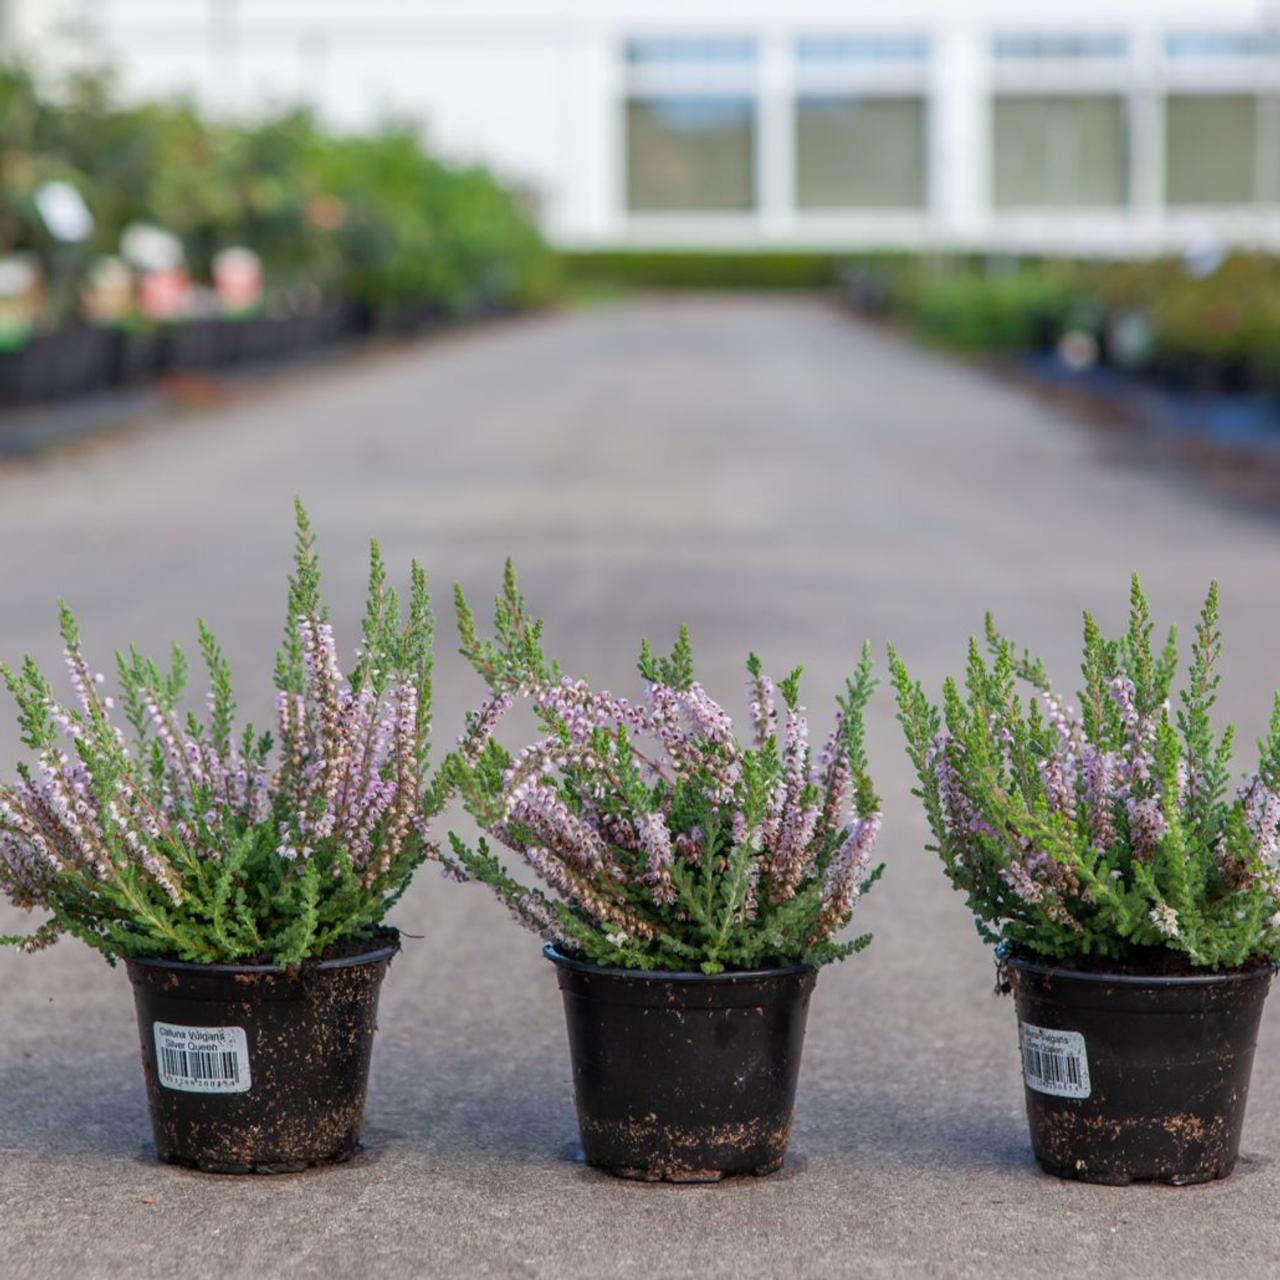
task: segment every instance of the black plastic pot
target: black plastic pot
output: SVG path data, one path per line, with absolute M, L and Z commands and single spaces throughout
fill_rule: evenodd
M 57 364 L 57 384 L 53 398 L 64 399 L 99 390 L 110 384 L 114 346 L 113 337 L 109 330 L 87 325 L 72 325 L 58 335 L 60 347 Z
M 37 334 L 21 349 L 4 354 L 0 364 L 0 402 L 8 404 L 38 404 L 67 399 L 100 389 L 111 382 L 115 340 L 109 331 L 91 326 L 74 324 L 60 329 Z
M 358 1147 L 380 987 L 389 964 L 399 948 L 398 934 L 388 929 L 359 953 L 285 970 L 274 966 L 193 964 L 159 960 L 128 960 L 127 967 L 134 991 L 145 1075 L 158 1157 L 167 1162 L 216 1173 L 289 1172 L 349 1158 Z
M 407 337 L 442 328 L 448 323 L 449 314 L 446 308 L 436 302 L 425 300 L 410 302 L 400 302 L 392 304 L 386 314 L 386 327 L 393 335 Z
M 37 333 L 22 350 L 16 353 L 17 361 L 14 383 L 14 402 L 20 404 L 46 403 L 57 400 L 63 383 L 62 372 L 69 362 L 68 357 L 76 339 L 68 339 L 64 329 L 45 333 Z
M 239 338 L 237 322 L 217 317 L 187 319 L 171 325 L 165 333 L 163 363 L 166 372 L 173 374 L 200 374 L 224 367 L 236 361 Z
M 1063 1178 L 1110 1184 L 1137 1182 L 1196 1183 L 1228 1177 L 1238 1156 L 1257 1032 L 1272 973 L 1269 966 L 1217 975 L 1163 976 L 1093 973 L 1061 968 L 1010 953 L 999 959 L 1016 1000 L 1031 1141 L 1036 1159 L 1047 1172 Z
M 620 1176 L 648 1181 L 709 1182 L 734 1174 L 769 1174 L 782 1166 L 788 1144 L 808 1006 L 817 971 L 805 965 L 720 975 L 612 969 L 572 960 L 548 945 L 544 953 L 556 966 L 566 1014 L 581 1140 L 586 1162 Z
M 113 350 L 111 384 L 120 387 L 134 386 L 152 380 L 160 371 L 164 344 L 162 335 L 153 329 L 135 329 L 119 328 L 112 332 Z
M 23 377 L 23 348 L 11 350 L 0 350 L 0 408 L 8 407 L 20 403 Z

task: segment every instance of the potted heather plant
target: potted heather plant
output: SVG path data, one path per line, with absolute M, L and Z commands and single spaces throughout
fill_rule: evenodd
M 0 786 L 0 883 L 13 903 L 49 913 L 33 934 L 3 940 L 34 952 L 67 933 L 126 966 L 132 981 L 157 1152 L 162 1160 L 216 1172 L 285 1171 L 348 1158 L 358 1143 L 380 985 L 399 944 L 397 932 L 380 923 L 429 849 L 424 816 L 434 806 L 426 785 L 433 627 L 425 576 L 415 564 L 407 610 L 403 615 L 374 543 L 362 649 L 351 675 L 342 676 L 320 589 L 312 531 L 299 505 L 295 567 L 289 586 L 286 634 L 276 664 L 277 737 L 237 727 L 228 663 L 203 623 L 198 636 L 210 687 L 206 717 L 182 711 L 188 662 L 176 646 L 167 671 L 135 650 L 117 656 L 118 706 L 85 660 L 75 620 L 63 605 L 60 625 L 75 700 L 61 705 L 33 660 L 0 672 L 18 704 L 23 741 L 36 757 L 11 785 Z
M 786 721 L 779 733 L 774 687 L 753 655 L 748 661 L 753 737 L 739 742 L 728 716 L 695 679 L 687 631 L 667 659 L 640 652 L 646 700 L 635 703 L 563 677 L 541 654 L 541 623 L 528 620 L 509 567 L 496 615 L 497 641 L 479 639 L 466 599 L 457 594 L 462 651 L 490 686 L 491 696 L 475 714 L 447 769 L 470 815 L 541 884 L 515 878 L 483 837 L 474 848 L 451 832 L 446 869 L 489 885 L 519 921 L 546 939 L 545 955 L 556 967 L 565 1007 L 582 1144 L 587 1162 L 624 1177 L 680 1182 L 711 1181 L 736 1173 L 767 1174 L 781 1167 L 788 1142 L 808 1004 L 819 967 L 866 946 L 870 937 L 839 941 L 857 899 L 881 874 L 869 862 L 880 819 L 866 764 L 862 712 L 875 683 L 866 649 L 840 700 L 836 724 L 816 762 L 811 758 L 797 670 L 778 683 Z M 541 737 L 513 755 L 491 735 L 516 698 L 529 699 L 542 727 Z
M 1280 947 L 1280 889 L 1275 860 L 1280 813 L 1280 699 L 1256 771 L 1232 791 L 1228 774 L 1232 731 L 1216 737 L 1211 718 L 1221 644 L 1217 585 L 1211 587 L 1196 630 L 1191 665 L 1175 711 L 1169 699 L 1179 663 L 1174 630 L 1156 653 L 1147 602 L 1135 576 L 1127 634 L 1107 641 L 1087 613 L 1078 714 L 1056 694 L 1040 661 L 1016 650 L 987 620 L 988 661 L 971 641 L 964 692 L 949 679 L 940 713 L 890 649 L 898 714 L 919 779 L 919 791 L 947 876 L 966 896 L 984 940 L 996 943 L 1002 986 L 1015 994 L 1032 1146 L 1040 1166 L 1057 1176 L 1102 1183 L 1207 1181 L 1229 1175 L 1238 1153 L 1257 1028 Z

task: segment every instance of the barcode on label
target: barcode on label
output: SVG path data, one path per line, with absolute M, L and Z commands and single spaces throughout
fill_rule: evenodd
M 1081 1099 L 1090 1097 L 1091 1087 L 1087 1052 L 1084 1037 L 1079 1033 L 1020 1024 L 1019 1029 L 1024 1078 L 1027 1087 L 1049 1095 Z
M 158 1082 L 165 1088 L 189 1092 L 234 1093 L 247 1091 L 251 1085 L 246 1033 L 239 1027 L 191 1027 L 156 1022 L 154 1026 Z
M 227 1081 L 238 1085 L 240 1075 L 238 1054 L 231 1051 L 176 1050 L 167 1046 L 161 1050 L 162 1074 L 167 1077 L 198 1082 L 218 1082 Z

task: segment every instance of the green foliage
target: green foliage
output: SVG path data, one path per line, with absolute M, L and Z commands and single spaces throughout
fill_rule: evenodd
M 663 684 L 681 692 L 687 691 L 694 683 L 693 655 L 691 642 L 687 625 L 682 625 L 670 657 L 654 659 L 647 640 L 642 640 L 641 651 L 637 666 L 642 678 L 651 684 Z M 749 662 L 754 660 L 758 671 L 758 661 L 753 654 Z
M 345 268 L 344 291 L 389 316 L 411 304 L 427 300 L 443 314 L 464 315 L 489 307 L 525 306 L 547 301 L 555 290 L 557 265 L 520 198 L 479 167 L 453 168 L 423 152 L 416 129 L 392 125 L 366 138 L 315 137 L 306 165 L 318 189 L 342 201 L 343 218 L 335 234 Z
M 1016 355 L 1053 346 L 1067 331 L 1084 331 L 1099 340 L 1102 355 L 1127 371 L 1142 371 L 1195 389 L 1280 386 L 1280 257 L 1237 249 L 1211 270 L 1193 269 L 1176 257 L 1109 262 L 1029 259 L 1017 262 L 964 255 L 924 258 L 886 255 L 876 260 L 853 262 L 846 272 L 850 299 L 863 311 L 898 315 L 930 341 L 962 351 Z
M 543 621 L 529 617 L 523 595 L 519 591 L 513 562 L 509 557 L 505 565 L 502 590 L 495 603 L 493 622 L 495 639 L 490 640 L 479 638 L 473 614 L 460 586 L 455 585 L 455 606 L 461 653 L 495 693 L 559 677 L 559 667 L 553 660 L 549 664 L 542 651 Z
M 413 565 L 407 610 L 402 611 L 374 543 L 362 651 L 349 680 L 342 680 L 321 594 L 314 533 L 299 503 L 294 564 L 289 584 L 285 638 L 277 660 L 278 740 L 248 724 L 238 731 L 229 664 L 214 634 L 199 622 L 199 645 L 209 689 L 205 716 L 184 709 L 188 662 L 175 646 L 167 670 L 132 647 L 116 657 L 120 707 L 133 739 L 115 729 L 112 704 L 83 659 L 78 626 L 64 604 L 59 617 L 76 703 L 64 707 L 30 656 L 16 672 L 0 664 L 0 676 L 17 702 L 22 740 L 36 758 L 11 785 L 0 785 L 0 886 L 18 906 L 47 910 L 50 919 L 29 936 L 3 939 L 31 951 L 70 933 L 108 956 L 169 956 L 199 963 L 271 962 L 290 966 L 321 955 L 342 939 L 368 937 L 403 891 L 416 867 L 432 851 L 424 823 L 439 810 L 447 793 L 427 778 L 433 626 L 425 574 Z
M 841 720 L 818 766 L 810 760 L 796 670 L 783 684 L 789 710 L 782 744 L 774 730 L 773 689 L 754 654 L 748 661 L 757 731 L 755 747 L 735 739 L 727 716 L 696 681 L 689 634 L 683 627 L 670 655 L 656 656 L 645 643 L 637 665 L 647 687 L 647 706 L 593 691 L 582 681 L 563 679 L 541 651 L 542 623 L 530 621 L 509 564 L 495 616 L 495 640 L 479 638 L 471 610 L 460 590 L 456 596 L 462 651 L 491 689 L 491 699 L 470 718 L 462 745 L 445 766 L 467 809 L 488 836 L 517 855 L 543 886 L 523 884 L 483 838 L 474 847 L 452 832 L 446 863 L 457 876 L 486 882 L 519 920 L 574 955 L 608 966 L 707 972 L 837 960 L 866 945 L 870 937 L 838 941 L 858 897 L 880 876 L 868 863 L 879 820 L 877 799 L 866 772 L 863 713 L 875 682 L 867 649 L 840 700 Z M 517 695 L 530 697 L 544 735 L 514 756 L 491 736 L 503 713 Z
M 944 345 L 971 351 L 996 352 L 1022 352 L 1051 344 L 1082 305 L 1080 291 L 1061 273 L 1040 270 L 988 275 L 959 272 L 952 274 L 919 274 L 907 295 L 907 317 L 923 336 Z
M 789 252 L 766 252 L 613 251 L 607 252 L 578 252 L 565 255 L 565 272 L 570 284 L 589 287 L 675 289 L 802 289 L 829 288 L 837 282 L 841 259 L 829 253 Z
M 133 221 L 157 222 L 181 238 L 193 275 L 207 280 L 215 253 L 231 245 L 249 245 L 263 260 L 269 303 L 276 309 L 311 306 L 319 297 L 357 299 L 384 319 L 393 320 L 409 309 L 426 307 L 443 316 L 545 303 L 556 291 L 558 261 L 542 240 L 522 195 L 505 187 L 483 168 L 454 166 L 425 152 L 415 129 L 391 124 L 363 137 L 329 133 L 304 109 L 286 109 L 251 124 L 208 120 L 188 101 L 117 104 L 109 77 L 78 73 L 55 98 L 23 67 L 0 68 L 0 253 L 18 249 L 37 253 L 54 288 L 52 321 L 75 312 L 77 285 L 94 254 L 117 253 L 122 230 Z M 35 209 L 35 191 L 53 177 L 72 182 L 95 214 L 95 234 L 84 246 L 60 246 L 47 235 Z
M 1253 957 L 1280 958 L 1280 883 L 1276 863 L 1280 800 L 1280 698 L 1268 738 L 1260 745 L 1261 767 L 1228 796 L 1232 731 L 1215 734 L 1210 716 L 1219 685 L 1219 597 L 1213 584 L 1198 621 L 1188 676 L 1175 713 L 1170 700 L 1178 663 L 1175 632 L 1156 650 L 1147 600 L 1135 575 L 1126 634 L 1107 641 L 1086 613 L 1079 717 L 1061 705 L 1037 659 L 1018 651 L 987 620 L 988 657 L 971 641 L 964 687 L 947 679 L 941 709 L 933 705 L 891 647 L 890 664 L 899 713 L 925 813 L 947 876 L 966 897 L 982 935 L 1056 958 L 1088 957 L 1130 961 L 1160 947 L 1182 954 L 1194 965 L 1217 970 L 1237 967 Z M 1017 690 L 1020 681 L 1032 686 L 1025 703 Z

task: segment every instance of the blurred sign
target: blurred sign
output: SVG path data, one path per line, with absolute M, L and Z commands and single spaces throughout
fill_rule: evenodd
M 1227 255 L 1226 247 L 1219 241 L 1204 237 L 1188 248 L 1183 257 L 1183 269 L 1189 277 L 1196 280 L 1203 280 L 1215 273 L 1223 263 Z
M 177 236 L 161 227 L 149 223 L 135 222 L 126 227 L 121 237 L 120 247 L 122 255 L 131 266 L 142 272 L 173 272 L 181 268 L 185 257 L 181 242 Z
M 214 282 L 220 306 L 225 312 L 237 313 L 253 310 L 261 300 L 263 288 L 263 272 L 261 260 L 253 250 L 239 246 L 222 249 L 214 256 L 212 265 Z
M 190 282 L 184 270 L 172 270 L 145 272 L 139 281 L 138 298 L 140 308 L 148 318 L 159 321 L 176 319 L 186 315 L 189 309 Z
M 1147 315 L 1140 311 L 1123 311 L 1114 316 L 1108 325 L 1108 346 L 1112 360 L 1122 368 L 1130 370 L 1141 369 L 1150 363 L 1155 347 L 1155 332 L 1151 321 Z
M 332 194 L 321 194 L 314 197 L 307 206 L 306 213 L 308 222 L 314 227 L 323 231 L 335 231 L 345 223 L 348 209 L 342 200 Z
M 81 243 L 92 234 L 95 225 L 93 217 L 78 190 L 66 181 L 51 181 L 38 188 L 34 197 L 36 207 L 41 219 L 50 235 L 63 243 Z
M 23 345 L 28 339 L 35 324 L 38 313 L 43 284 L 39 265 L 31 256 L 23 254 L 0 255 L 0 350 L 12 349 Z
M 82 301 L 85 312 L 93 320 L 100 323 L 117 323 L 127 318 L 133 306 L 133 274 L 128 265 L 118 257 L 108 256 L 96 259 L 89 269 L 82 290 Z
M 1086 330 L 1075 328 L 1063 334 L 1058 343 L 1058 356 L 1062 363 L 1073 372 L 1084 373 L 1096 365 L 1099 355 L 1099 345 L 1095 336 Z

